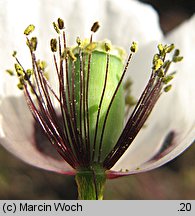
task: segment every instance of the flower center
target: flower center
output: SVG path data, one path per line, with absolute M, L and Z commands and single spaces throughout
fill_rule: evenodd
M 58 81 L 57 85 L 58 91 L 54 91 L 47 78 L 46 65 L 44 61 L 37 60 L 35 53 L 37 48 L 37 37 L 28 38 L 35 27 L 31 24 L 25 29 L 24 33 L 26 37 L 32 60 L 32 68 L 25 70 L 19 61 L 16 56 L 16 52 L 12 55 L 16 58 L 15 70 L 19 80 L 18 88 L 23 90 L 30 110 L 36 120 L 41 126 L 45 132 L 49 140 L 66 162 L 76 169 L 84 168 L 99 165 L 105 169 L 110 169 L 120 158 L 131 144 L 138 133 L 144 124 L 161 94 L 163 88 L 166 93 L 172 87 L 169 83 L 173 78 L 174 74 L 166 74 L 172 62 L 177 62 L 182 60 L 178 50 L 175 51 L 171 60 L 166 60 L 166 55 L 174 50 L 174 45 L 158 45 L 158 52 L 154 57 L 152 71 L 149 81 L 135 107 L 127 120 L 124 128 L 125 114 L 125 100 L 129 105 L 134 105 L 136 101 L 129 97 L 125 98 L 124 89 L 122 82 L 133 54 L 137 51 L 137 45 L 134 41 L 130 48 L 130 53 L 124 66 L 123 62 L 124 56 L 124 51 L 120 48 L 115 47 L 108 41 L 93 42 L 93 34 L 98 30 L 99 25 L 96 21 L 91 29 L 92 33 L 89 40 L 76 39 L 77 45 L 71 48 L 67 47 L 63 21 L 59 18 L 57 23 L 53 23 L 54 28 L 59 36 L 57 39 L 51 39 L 50 44 L 55 66 L 56 76 Z M 15 74 L 10 70 L 6 70 L 11 75 Z M 128 82 L 125 88 L 131 85 Z M 59 121 L 59 115 L 62 121 Z

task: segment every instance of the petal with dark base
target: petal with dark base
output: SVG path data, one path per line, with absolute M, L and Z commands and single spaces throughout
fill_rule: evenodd
M 40 132 L 43 133 L 39 129 L 35 129 L 34 120 L 30 112 L 27 107 L 24 97 L 10 97 L 1 101 L 0 108 L 1 129 L 1 133 L 0 142 L 5 148 L 16 156 L 28 163 L 37 167 L 66 174 L 70 174 L 70 175 L 74 174 L 74 170 L 63 160 L 60 159 L 59 155 L 55 153 L 55 150 L 50 151 L 51 147 L 49 141 L 46 141 L 45 136 L 40 137 Z M 41 144 L 38 142 L 43 142 Z

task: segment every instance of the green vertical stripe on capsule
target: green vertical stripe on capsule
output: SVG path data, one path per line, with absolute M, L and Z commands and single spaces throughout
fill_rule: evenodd
M 95 130 L 99 105 L 102 93 L 105 80 L 106 69 L 107 55 L 105 52 L 101 52 L 96 50 L 92 52 L 91 60 L 90 64 L 89 89 L 88 94 L 89 116 L 89 124 L 91 155 L 94 142 Z M 101 159 L 102 161 L 105 157 L 111 150 L 116 143 L 122 131 L 124 124 L 125 102 L 124 96 L 123 87 L 121 86 L 118 91 L 109 113 L 103 139 L 102 148 Z M 95 156 L 96 161 L 98 157 L 99 151 L 100 138 L 105 117 L 109 105 L 112 97 L 117 86 L 120 78 L 123 71 L 123 63 L 121 59 L 113 55 L 110 55 L 106 88 L 102 105 L 100 115 L 99 121 L 98 132 L 96 141 Z M 79 120 L 80 116 L 79 112 L 80 106 L 80 61 L 78 55 L 76 55 L 77 59 L 75 63 L 76 70 L 75 73 L 75 87 L 77 122 L 79 128 Z M 88 63 L 89 54 L 87 53 L 83 53 L 83 71 L 85 78 L 85 88 L 87 84 Z M 82 117 L 82 123 L 84 123 L 84 119 Z M 69 73 L 72 73 L 71 68 Z M 83 143 L 85 141 L 83 136 Z M 82 130 L 83 135 L 84 135 L 84 131 Z

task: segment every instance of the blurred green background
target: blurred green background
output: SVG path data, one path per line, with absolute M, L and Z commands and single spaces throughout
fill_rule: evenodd
M 195 145 L 192 145 L 186 152 L 166 165 L 153 171 L 141 174 L 120 178 L 108 181 L 106 187 L 104 199 L 195 199 Z M 29 166 L 13 156 L 0 146 L 0 199 L 77 199 L 76 185 L 73 177 L 60 175 L 58 174 L 45 171 Z M 159 13 L 161 26 L 165 33 L 169 31 L 182 22 L 190 17 L 195 11 L 195 0 L 142 0 L 143 2 L 147 2 L 153 5 Z

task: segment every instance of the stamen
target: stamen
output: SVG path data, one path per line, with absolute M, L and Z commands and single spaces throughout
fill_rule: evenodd
M 81 139 L 82 146 L 81 148 L 83 152 L 84 143 L 83 145 L 83 129 L 82 116 L 83 118 L 82 113 L 83 109 L 84 111 L 82 100 L 83 102 L 83 71 L 82 58 L 81 49 L 79 52 L 79 58 L 80 66 L 79 64 L 80 69 L 79 67 L 80 73 L 80 94 L 79 109 L 80 125 L 79 124 Z
M 17 51 L 13 51 L 12 57 L 13 56 L 15 58 L 17 54 Z
M 92 55 L 93 54 L 89 53 L 88 58 L 87 76 L 86 87 L 86 98 L 85 96 L 86 100 L 85 103 L 86 107 L 86 111 L 87 123 L 87 138 L 88 142 L 87 144 L 89 159 L 90 157 L 91 149 L 90 145 L 91 147 L 90 140 L 90 130 L 89 115 L 89 83 L 90 77 L 91 65 Z M 91 43 L 92 41 L 92 35 L 91 37 Z
M 60 18 L 58 18 L 57 23 L 58 21 L 58 26 L 60 30 L 64 29 L 64 21 Z
M 51 39 L 50 43 L 51 51 L 53 52 L 57 52 L 57 40 L 54 38 L 55 39 Z
M 132 44 L 130 48 L 130 50 L 132 53 L 136 53 L 138 49 L 138 46 L 136 42 L 132 42 Z
M 168 84 L 174 77 L 174 75 L 166 75 L 168 76 L 164 76 L 162 80 L 164 84 Z
M 173 57 L 172 61 L 165 61 L 166 54 L 171 52 L 174 48 L 174 44 L 169 46 L 167 45 L 163 46 L 161 43 L 158 47 L 159 53 L 154 55 L 153 62 L 152 73 L 150 77 L 149 81 L 144 90 L 134 110 L 129 118 L 123 131 L 112 151 L 108 154 L 103 164 L 106 169 L 110 169 L 119 159 L 124 153 L 133 141 L 136 136 L 144 124 L 151 112 L 160 96 L 163 85 L 169 83 L 173 78 L 174 72 L 170 75 L 166 75 L 169 68 L 172 62 L 175 62 Z M 171 85 L 164 86 L 164 91 L 167 92 L 171 89 Z M 175 51 L 176 55 L 180 55 L 178 51 Z M 181 59 L 183 58 L 179 56 Z
M 91 68 L 92 52 L 96 45 L 96 44 L 93 43 L 93 34 L 91 34 L 90 41 L 89 46 L 90 44 L 90 48 L 88 45 L 89 56 L 88 54 L 88 67 L 87 74 L 86 89 L 85 93 L 86 95 L 85 97 L 84 110 L 86 110 L 86 115 L 85 115 L 87 119 L 86 124 L 87 124 L 86 131 L 87 144 L 86 145 L 89 159 L 91 158 L 92 162 L 94 158 L 94 152 L 92 152 L 92 159 L 91 156 L 90 157 L 91 153 L 90 134 L 90 130 L 89 115 L 89 88 L 90 72 Z M 96 22 L 92 25 L 91 30 L 93 33 L 97 32 L 100 26 L 98 22 Z M 79 42 L 77 39 L 77 43 Z M 85 114 L 85 111 L 84 112 Z M 94 151 L 94 148 L 93 149 Z
M 82 165 L 83 161 L 81 153 L 82 151 L 77 131 L 77 126 L 73 123 L 75 123 L 71 99 L 69 81 L 69 75 L 68 56 L 69 58 L 68 52 L 65 57 L 65 68 L 66 84 L 67 94 L 65 93 L 66 91 L 64 87 L 64 80 L 63 63 L 63 59 L 60 60 L 60 73 L 59 82 L 61 87 L 60 88 L 60 92 L 62 103 L 62 110 L 63 116 L 65 112 L 64 121 L 64 127 L 66 128 L 69 140 L 69 142 L 72 146 L 77 157 Z M 64 50 L 67 50 L 65 32 L 63 32 L 63 38 L 64 46 Z M 63 111 L 63 106 L 65 106 L 65 111 Z M 59 55 L 61 55 L 61 51 L 59 51 Z M 59 39 L 59 43 L 60 45 L 60 41 Z M 67 122 L 67 126 L 66 125 Z
M 60 30 L 58 24 L 57 25 L 54 21 L 53 24 L 54 30 L 58 33 L 56 34 L 60 34 Z
M 35 30 L 35 26 L 31 24 L 24 30 L 24 33 L 27 37 L 29 35 Z
M 133 54 L 133 52 L 131 52 L 127 60 L 127 62 L 125 66 L 124 70 L 120 79 L 117 86 L 111 99 L 107 110 L 103 124 L 102 130 L 100 138 L 99 151 L 98 158 L 98 162 L 100 162 L 102 150 L 103 138 L 105 130 L 106 124 L 110 110 L 115 97 L 117 93 L 122 82 L 127 70 L 131 59 Z
M 98 31 L 99 27 L 100 27 L 99 22 L 95 22 L 92 26 L 91 28 L 91 32 L 94 33 Z M 93 35 L 92 33 L 90 39 L 90 44 L 92 43 L 93 37 L 92 39 Z
M 13 76 L 14 75 L 14 71 L 10 69 L 7 69 L 6 71 L 9 75 Z
M 33 37 L 29 40 L 27 40 L 27 46 L 33 51 L 35 51 L 37 47 L 37 38 L 35 37 Z
M 35 76 L 36 84 L 38 88 L 39 96 L 37 94 L 37 97 L 41 97 L 37 99 L 39 100 L 40 98 L 42 102 L 38 104 L 42 105 L 41 106 L 40 109 L 45 112 L 45 115 L 43 113 L 40 115 L 43 115 L 48 118 L 49 122 L 50 122 L 53 124 L 48 127 L 52 128 L 55 124 L 57 126 L 58 124 L 55 119 L 55 112 L 51 103 L 48 91 L 47 90 L 47 85 L 45 85 L 45 82 L 42 82 L 46 79 L 42 79 L 41 71 L 39 71 L 39 69 L 37 61 L 33 53 L 34 49 L 33 49 L 29 46 L 31 52 L 33 63 L 33 70 L 38 72 L 39 73 L 35 73 Z M 70 144 L 73 140 L 73 145 L 74 144 L 74 140 L 72 130 L 71 128 L 72 126 L 70 119 L 68 116 L 68 108 L 65 104 L 66 109 L 65 113 L 67 114 L 66 117 L 67 123 L 69 127 L 69 129 L 67 135 L 72 137 L 69 141 L 70 141 Z M 56 52 L 57 50 L 57 41 L 55 40 L 54 39 L 52 43 L 51 41 L 51 45 L 52 51 Z M 17 69 L 18 73 L 22 74 L 22 72 L 21 68 L 17 66 Z M 60 128 L 55 128 L 56 132 L 61 130 L 60 129 Z M 66 101 L 61 100 L 63 101 L 63 109 L 64 107 L 64 101 L 66 105 Z M 54 135 L 58 137 L 62 136 L 59 134 Z M 69 144 L 69 148 L 72 152 L 72 148 Z M 77 163 L 76 160 L 75 158 L 75 163 Z M 46 111 L 47 108 L 49 112 Z M 58 65 L 55 62 L 56 66 Z M 79 151 L 75 151 L 76 153 Z M 65 97 L 62 98 L 65 99 Z M 45 97 L 46 101 L 44 99 Z M 66 140 L 65 137 L 64 140 Z M 74 146 L 75 149 L 75 145 L 72 146 Z M 77 156 L 79 159 L 78 155 Z M 75 166 L 74 164 L 73 167 Z M 50 115 L 51 113 L 51 117 Z
M 23 77 L 20 77 L 19 80 L 19 84 L 18 82 L 17 87 L 21 90 L 25 89 L 24 88 L 24 81 Z
M 47 71 L 45 62 L 37 59 L 35 54 L 37 47 L 38 41 L 36 37 L 28 37 L 35 29 L 34 25 L 29 25 L 24 32 L 26 36 L 26 43 L 30 52 L 32 63 L 32 69 L 25 70 L 19 61 L 16 56 L 16 51 L 12 54 L 16 61 L 15 66 L 15 71 L 9 70 L 5 71 L 12 76 L 17 76 L 19 82 L 17 86 L 23 91 L 26 98 L 27 104 L 34 118 L 42 127 L 49 140 L 66 162 L 70 164 L 74 169 L 87 168 L 93 171 L 93 165 L 97 164 L 106 169 L 111 169 L 131 144 L 138 133 L 144 125 L 154 106 L 162 93 L 170 91 L 172 86 L 170 83 L 174 77 L 175 73 L 167 74 L 171 64 L 181 61 L 183 58 L 180 54 L 179 50 L 175 50 L 171 60 L 166 60 L 166 55 L 172 52 L 175 48 L 173 44 L 169 45 L 158 44 L 158 53 L 154 55 L 151 75 L 147 84 L 137 103 L 131 93 L 131 88 L 132 82 L 126 82 L 123 89 L 121 85 L 132 57 L 138 48 L 136 42 L 133 42 L 130 48 L 130 53 L 123 71 L 121 70 L 123 53 L 120 48 L 113 48 L 110 42 L 93 42 L 93 35 L 99 28 L 99 23 L 95 22 L 91 28 L 91 34 L 90 38 L 86 40 L 76 39 L 77 46 L 73 48 L 67 48 L 66 36 L 64 28 L 64 21 L 58 17 L 57 23 L 53 22 L 53 26 L 58 35 L 57 39 L 53 38 L 50 42 L 50 47 L 53 54 L 54 67 L 58 80 L 58 92 L 55 91 L 50 84 L 46 74 Z M 119 132 L 110 133 L 114 138 L 114 142 L 118 139 L 116 143 L 110 142 L 107 149 L 106 143 L 109 133 L 105 136 L 105 131 L 110 129 L 110 120 L 118 110 L 118 105 L 122 105 L 122 111 L 119 117 L 120 126 L 116 128 Z M 126 110 L 126 116 L 134 104 L 135 107 L 127 121 L 121 135 L 119 134 L 122 128 L 123 118 Z M 96 79 L 99 79 L 97 83 L 100 84 L 99 93 L 93 92 L 91 86 L 96 85 Z M 102 69 L 96 71 L 99 66 L 100 61 L 104 62 Z M 128 106 L 125 111 L 123 98 Z M 60 115 L 62 122 L 59 120 L 59 116 L 57 110 L 58 108 Z M 125 89 L 124 98 L 120 97 Z M 96 188 L 96 180 L 94 175 L 94 184 Z M 99 196 L 96 189 L 96 198 Z M 91 101 L 91 91 L 93 98 Z M 56 108 L 56 101 L 58 106 L 56 110 Z M 95 62 L 96 56 L 98 60 Z
M 171 90 L 172 86 L 173 85 L 168 85 L 164 87 L 164 91 L 167 92 L 169 92 Z
M 58 69 L 57 61 L 55 56 L 54 54 L 54 59 L 57 75 L 58 73 L 59 87 L 60 107 L 63 121 L 63 127 L 65 132 L 65 136 L 68 141 L 68 145 L 75 155 L 75 151 L 76 153 L 74 142 L 74 138 L 71 139 L 70 136 L 72 137 L 71 122 L 70 118 L 71 118 L 68 111 L 67 103 L 65 94 L 64 83 L 63 65 L 63 59 L 60 58 L 59 68 Z M 61 55 L 61 41 L 59 36 L 59 42 L 58 47 L 59 45 L 59 50 L 58 50 L 60 57 Z M 56 42 L 53 44 L 56 44 L 56 48 L 57 46 L 57 39 Z M 67 128 L 67 124 L 70 129 L 69 131 Z M 56 23 L 56 28 L 58 28 L 57 24 Z
M 15 66 L 15 69 L 18 77 L 23 76 L 24 75 L 24 71 L 21 65 L 17 63 L 13 66 Z
M 175 63 L 179 62 L 183 60 L 183 57 L 181 56 L 174 56 L 172 61 Z
M 72 142 L 72 137 L 71 135 L 70 138 L 70 142 L 71 142 L 76 153 L 78 158 L 80 159 L 81 163 L 83 163 L 82 143 L 82 138 L 79 130 L 77 126 L 76 116 L 75 109 L 76 105 L 75 97 L 75 93 L 74 89 L 75 87 L 74 78 L 72 78 L 72 96 L 71 96 L 70 92 L 69 72 L 69 56 L 72 63 L 72 77 L 74 73 L 74 77 L 75 75 L 75 67 L 74 63 L 76 60 L 76 58 L 72 51 L 73 50 L 68 49 L 66 45 L 66 38 L 65 31 L 63 31 L 63 35 L 64 51 L 64 57 L 65 61 L 66 81 L 66 85 L 68 93 L 67 96 L 68 96 L 68 100 L 70 115 L 69 113 L 70 119 L 71 128 L 67 129 L 68 130 L 72 130 L 72 131 L 74 138 L 74 142 Z M 59 78 L 59 82 L 61 79 L 62 78 L 60 77 L 64 77 L 63 72 L 63 65 L 61 65 L 61 74 Z M 59 91 L 65 92 L 64 85 L 64 78 L 63 78 L 62 87 L 63 88 Z M 65 103 L 66 101 L 66 96 L 64 95 Z M 61 25 L 61 29 L 62 27 L 64 25 Z M 61 51 L 60 54 L 61 56 Z M 71 99 L 72 97 L 72 101 Z
M 95 33 L 95 31 L 96 33 L 99 28 L 100 27 L 99 22 L 95 22 L 91 28 L 91 31 Z

